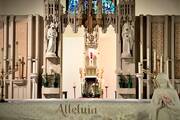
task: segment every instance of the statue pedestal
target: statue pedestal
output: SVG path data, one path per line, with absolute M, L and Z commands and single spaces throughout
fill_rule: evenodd
M 135 65 L 134 58 L 132 57 L 123 57 L 122 60 L 122 73 L 126 75 L 129 74 L 134 75 L 135 73 Z

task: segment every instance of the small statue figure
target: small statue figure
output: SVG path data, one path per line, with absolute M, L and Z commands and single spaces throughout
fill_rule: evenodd
M 122 32 L 123 46 L 123 50 L 122 57 L 132 57 L 131 52 L 133 48 L 134 38 L 134 27 L 128 22 L 124 23 L 124 24 L 122 28 Z
M 50 27 L 47 32 L 47 36 L 48 42 L 46 54 L 49 56 L 49 55 L 52 56 L 57 56 L 55 55 L 56 49 L 56 43 L 57 33 L 56 28 L 54 23 L 52 23 L 51 22 Z
M 156 79 L 159 85 L 159 88 L 155 89 L 152 99 L 151 104 L 150 120 L 180 120 L 180 103 L 179 98 L 177 92 L 173 87 L 170 82 L 168 76 L 164 73 L 159 73 Z

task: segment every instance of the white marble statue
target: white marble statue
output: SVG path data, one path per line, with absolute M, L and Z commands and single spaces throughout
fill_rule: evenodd
M 180 120 L 180 103 L 179 98 L 177 92 L 172 86 L 167 75 L 164 73 L 159 73 L 156 79 L 159 85 L 159 86 L 154 92 L 151 103 L 150 116 L 150 120 Z
M 134 36 L 134 27 L 128 22 L 124 23 L 124 24 L 122 28 L 122 32 L 123 46 L 123 50 L 122 57 L 132 57 L 131 52 L 132 48 L 133 50 Z
M 50 27 L 47 32 L 47 38 L 48 40 L 47 44 L 48 42 L 46 54 L 48 56 L 57 56 L 55 55 L 56 49 L 56 43 L 57 33 L 56 28 L 54 23 L 52 23 L 51 22 Z

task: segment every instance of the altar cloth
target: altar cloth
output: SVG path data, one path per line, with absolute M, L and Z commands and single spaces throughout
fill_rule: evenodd
M 148 100 L 125 99 L 121 100 L 115 99 L 117 100 L 97 99 L 74 99 L 70 100 L 66 99 L 61 99 L 57 100 L 57 99 L 44 100 L 40 99 L 41 100 L 8 100 L 8 102 L 4 103 L 0 103 L 0 120 L 148 120 L 149 112 L 149 106 L 150 101 Z

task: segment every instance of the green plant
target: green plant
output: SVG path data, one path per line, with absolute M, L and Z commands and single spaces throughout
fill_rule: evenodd
M 127 75 L 128 83 L 127 84 L 128 88 L 132 88 L 132 78 L 130 74 Z
M 122 73 L 118 75 L 119 77 L 119 87 L 122 88 L 126 88 L 127 84 L 126 86 L 126 78 L 125 77 Z

